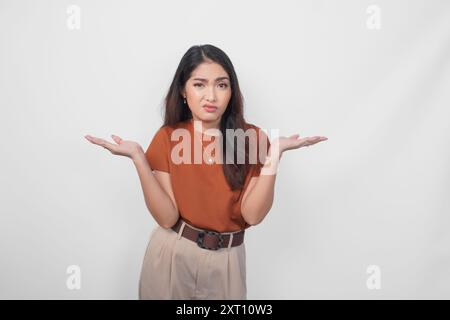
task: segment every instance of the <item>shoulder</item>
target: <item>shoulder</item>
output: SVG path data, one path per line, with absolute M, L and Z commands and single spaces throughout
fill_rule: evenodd
M 265 131 L 265 130 L 259 126 L 255 125 L 257 124 L 251 123 L 246 123 L 246 127 L 251 129 L 255 129 L 258 133 L 259 131 L 263 132 Z
M 260 129 L 258 126 L 252 123 L 246 122 L 245 127 L 246 125 L 247 130 L 249 128 L 257 129 Z
M 252 123 L 246 123 L 246 131 L 247 129 L 251 129 L 255 130 L 257 135 L 258 139 L 263 138 L 267 139 L 269 141 L 268 137 L 265 131 L 265 130 L 258 126 Z
M 173 125 L 161 125 L 154 134 L 155 138 L 162 139 L 169 141 L 171 140 L 171 136 L 174 131 L 178 129 L 188 129 L 185 121 L 183 121 L 177 123 Z

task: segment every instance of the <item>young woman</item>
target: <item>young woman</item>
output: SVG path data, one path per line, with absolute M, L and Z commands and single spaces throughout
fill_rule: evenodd
M 116 144 L 87 135 L 86 139 L 109 150 L 114 155 L 127 156 L 133 160 L 139 176 L 147 207 L 157 223 L 151 234 L 143 262 L 139 286 L 139 299 L 247 299 L 245 249 L 244 236 L 246 229 L 261 222 L 269 211 L 273 203 L 275 178 L 279 162 L 284 151 L 312 145 L 328 138 L 319 136 L 301 138 L 298 134 L 287 137 L 278 137 L 270 141 L 260 128 L 244 121 L 243 100 L 235 70 L 228 56 L 220 49 L 212 45 L 191 46 L 182 57 L 165 100 L 165 122 L 156 132 L 146 151 L 136 142 L 122 140 L 119 136 L 111 135 Z M 234 147 L 235 141 L 227 135 L 231 130 L 239 140 L 239 134 L 253 132 L 256 140 L 243 138 L 243 147 Z M 260 156 L 257 162 L 250 163 L 251 155 L 255 151 Z M 196 150 L 200 150 L 200 157 L 196 156 Z

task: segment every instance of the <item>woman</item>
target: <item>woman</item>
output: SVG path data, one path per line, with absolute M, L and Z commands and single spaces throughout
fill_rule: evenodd
M 114 155 L 126 156 L 132 159 L 137 169 L 147 207 L 158 224 L 151 234 L 143 262 L 139 286 L 139 299 L 246 299 L 246 268 L 244 235 L 246 229 L 261 222 L 272 206 L 276 173 L 281 156 L 284 151 L 311 145 L 327 139 L 321 136 L 299 138 L 298 133 L 288 137 L 278 137 L 271 142 L 260 128 L 245 121 L 243 114 L 243 100 L 234 68 L 228 56 L 220 49 L 210 44 L 191 47 L 182 57 L 165 100 L 165 116 L 164 123 L 155 134 L 146 152 L 136 142 L 122 140 L 119 136 L 111 135 L 116 144 L 87 135 L 86 139 L 109 150 Z M 230 138 L 229 131 L 239 138 L 245 134 L 241 147 L 234 148 L 234 138 Z M 254 152 L 260 155 L 259 161 L 250 163 Z M 200 148 L 200 157 L 196 153 Z

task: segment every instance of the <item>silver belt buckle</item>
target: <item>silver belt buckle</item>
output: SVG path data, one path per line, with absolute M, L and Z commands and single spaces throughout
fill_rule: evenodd
M 199 231 L 196 241 L 197 245 L 201 248 L 207 249 L 210 250 L 217 250 L 221 248 L 222 248 L 223 242 L 224 242 L 223 235 L 217 232 L 208 230 L 202 230 L 204 231 Z M 209 235 L 218 237 L 219 239 L 217 247 L 207 247 L 203 242 L 206 234 Z

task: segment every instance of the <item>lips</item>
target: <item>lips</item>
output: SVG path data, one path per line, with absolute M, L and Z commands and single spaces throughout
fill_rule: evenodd
M 217 110 L 217 107 L 210 105 L 204 105 L 203 108 L 208 112 L 213 112 Z

